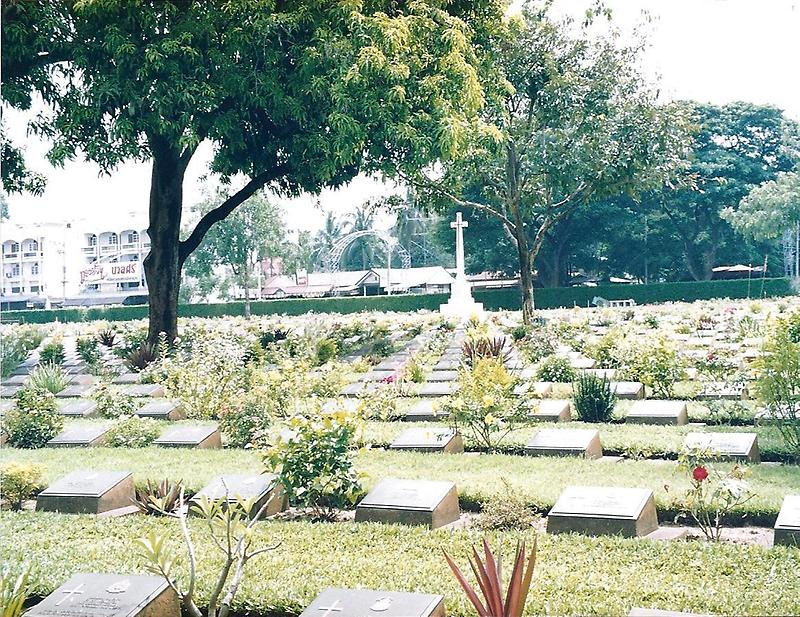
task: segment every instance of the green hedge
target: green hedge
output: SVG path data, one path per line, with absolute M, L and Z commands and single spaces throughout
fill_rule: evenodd
M 535 293 L 536 307 L 543 309 L 589 305 L 594 297 L 598 296 L 610 300 L 633 299 L 638 304 L 674 301 L 691 301 L 716 298 L 752 298 L 794 295 L 790 280 L 786 278 L 767 279 L 663 283 L 647 285 L 609 285 L 594 287 L 573 287 L 537 289 Z M 424 309 L 437 310 L 448 298 L 447 294 L 406 295 L 276 300 L 252 302 L 251 309 L 253 315 L 285 314 L 297 315 L 309 312 L 330 313 L 352 313 L 364 311 L 387 311 L 406 312 Z M 80 308 L 45 310 L 7 311 L 2 315 L 4 320 L 28 323 L 71 322 L 99 320 L 122 321 L 147 318 L 148 306 L 116 306 L 107 308 Z M 488 310 L 518 310 L 521 304 L 518 288 L 476 291 L 475 298 Z M 183 317 L 214 317 L 244 314 L 244 302 L 180 305 L 178 314 Z
M 590 538 L 571 534 L 555 535 L 541 534 L 538 540 L 538 560 L 525 615 L 627 615 L 633 606 L 720 615 L 791 615 L 800 613 L 800 549 L 786 547 L 743 546 L 727 543 L 671 542 L 611 537 Z M 296 522 L 267 522 L 257 525 L 252 537 L 254 548 L 280 542 L 278 549 L 258 556 L 248 565 L 234 607 L 236 614 L 263 617 L 297 616 L 325 587 L 365 588 L 443 594 L 449 617 L 474 615 L 445 562 L 441 551 L 444 547 L 465 570 L 470 547 L 481 541 L 478 533 L 464 530 L 438 530 L 369 523 L 314 523 Z M 34 512 L 0 513 L 0 538 L 11 540 L 0 542 L 0 561 L 18 564 L 25 559 L 32 567 L 33 593 L 39 597 L 50 593 L 76 572 L 146 573 L 145 563 L 133 541 L 152 532 L 168 536 L 168 546 L 181 550 L 177 520 L 142 516 L 114 518 Z M 199 604 L 206 602 L 221 564 L 218 549 L 213 546 L 201 521 L 194 519 L 189 522 L 196 544 Z M 508 565 L 514 539 L 507 536 L 503 545 Z M 176 574 L 184 575 L 187 567 L 185 556 L 175 567 Z M 498 547 L 502 539 L 496 534 L 488 534 L 492 547 Z

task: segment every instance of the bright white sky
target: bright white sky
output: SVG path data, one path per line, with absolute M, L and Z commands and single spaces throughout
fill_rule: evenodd
M 785 110 L 790 117 L 800 120 L 800 82 L 797 78 L 797 64 L 800 54 L 800 0 L 605 0 L 613 10 L 615 25 L 627 32 L 641 22 L 641 12 L 646 9 L 655 20 L 649 27 L 651 47 L 643 61 L 648 72 L 660 79 L 662 97 L 666 99 L 691 99 L 719 104 L 740 100 L 773 104 Z M 26 156 L 30 166 L 48 175 L 47 190 L 42 197 L 9 196 L 11 219 L 16 222 L 52 222 L 97 216 L 112 207 L 124 212 L 146 212 L 149 188 L 149 165 L 124 164 L 110 177 L 98 177 L 98 167 L 83 161 L 71 162 L 62 169 L 52 169 L 44 158 L 48 145 L 37 139 L 26 137 L 27 116 L 9 111 L 7 115 L 8 126 L 15 143 L 26 143 Z M 319 196 L 306 196 L 285 202 L 288 228 L 315 231 L 321 227 L 324 209 L 344 214 L 369 199 L 392 192 L 392 188 L 375 179 L 360 177 L 338 191 L 325 191 Z M 203 148 L 196 155 L 188 170 L 185 186 L 186 208 L 199 199 L 201 183 L 210 155 L 210 148 Z M 591 0 L 556 0 L 556 11 L 580 17 Z

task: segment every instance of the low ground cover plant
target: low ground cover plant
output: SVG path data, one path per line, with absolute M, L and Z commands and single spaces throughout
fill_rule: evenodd
M 109 447 L 130 448 L 140 448 L 148 446 L 157 439 L 161 432 L 161 428 L 156 420 L 149 418 L 141 418 L 134 416 L 120 416 L 107 433 L 106 442 Z
M 127 394 L 115 390 L 113 386 L 109 384 L 100 384 L 93 393 L 92 398 L 97 402 L 97 412 L 101 417 L 113 419 L 123 416 L 130 416 L 136 411 L 139 406 L 133 397 Z
M 549 355 L 543 359 L 538 368 L 536 373 L 538 381 L 551 382 L 569 383 L 575 380 L 576 372 L 571 365 L 569 358 L 563 356 Z

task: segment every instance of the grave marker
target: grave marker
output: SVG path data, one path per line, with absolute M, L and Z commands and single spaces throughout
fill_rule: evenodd
M 426 422 L 433 421 L 437 421 L 445 419 L 449 416 L 449 413 L 441 411 L 439 404 L 435 401 L 430 399 L 424 399 L 416 402 L 409 409 L 405 411 L 404 420 L 413 422 L 418 421 L 422 421 Z
M 321 592 L 309 606 L 301 613 L 301 617 L 445 617 L 445 609 L 443 596 L 414 593 L 360 589 L 355 590 L 332 588 L 327 588 Z
M 164 400 L 162 401 L 149 401 L 133 413 L 137 416 L 170 421 L 185 419 L 186 414 L 180 403 L 175 401 Z
M 57 402 L 59 413 L 66 416 L 71 416 L 85 418 L 95 414 L 97 407 L 97 402 L 90 399 L 68 399 L 66 400 L 61 400 Z
M 95 386 L 91 384 L 76 384 L 68 386 L 54 395 L 59 398 L 85 398 L 91 396 L 95 389 Z
M 26 617 L 79 617 L 181 617 L 180 605 L 177 595 L 162 577 L 138 575 L 96 574 L 79 573 L 74 575 L 41 602 L 25 613 Z
M 93 423 L 68 426 L 55 437 L 47 442 L 47 445 L 51 447 L 94 447 L 103 445 L 106 440 L 108 431 L 112 428 L 110 423 Z
M 164 447 L 176 447 L 206 449 L 216 449 L 221 448 L 221 436 L 218 428 L 215 424 L 214 426 L 175 426 L 166 430 L 162 435 L 153 442 L 156 445 Z
M 610 383 L 611 389 L 619 399 L 645 399 L 645 392 L 644 385 L 639 382 L 621 382 L 615 381 Z
M 598 429 L 544 429 L 537 432 L 532 439 L 525 447 L 526 454 L 537 456 L 576 456 L 594 459 L 601 458 L 603 454 Z
M 547 524 L 548 533 L 578 532 L 587 535 L 621 535 L 627 537 L 645 536 L 659 528 L 652 490 L 647 489 L 631 488 L 571 486 L 565 489 L 548 515 Z
M 418 390 L 418 396 L 423 397 L 439 397 L 450 396 L 456 393 L 458 389 L 458 383 L 454 382 L 424 382 Z
M 800 495 L 785 495 L 782 506 L 774 527 L 774 544 L 779 545 L 800 546 Z
M 388 448 L 399 450 L 408 450 L 426 452 L 457 453 L 464 453 L 463 438 L 455 431 L 448 428 L 411 428 L 402 432 L 391 444 Z
M 134 495 L 133 478 L 131 472 L 119 472 L 78 470 L 63 477 L 38 494 L 36 509 L 43 511 L 56 511 L 64 513 L 92 513 L 97 514 L 131 506 Z
M 439 371 L 433 371 L 428 375 L 427 380 L 429 383 L 434 382 L 454 382 L 458 380 L 459 376 L 458 371 L 454 370 L 441 370 Z
M 159 398 L 165 396 L 165 392 L 163 386 L 156 384 L 127 384 L 115 386 L 115 390 L 122 394 L 134 397 L 142 397 Z
M 207 485 L 191 500 L 196 502 L 200 496 L 205 496 L 211 500 L 224 500 L 227 494 L 230 500 L 238 496 L 244 499 L 254 499 L 254 504 L 249 515 L 254 516 L 267 501 L 271 499 L 263 514 L 264 517 L 271 516 L 285 509 L 286 505 L 286 498 L 284 489 L 278 482 L 278 476 L 274 474 L 251 475 L 247 474 L 224 474 L 217 477 Z
M 722 460 L 743 461 L 756 463 L 760 462 L 760 452 L 756 433 L 732 433 L 711 432 L 707 433 L 688 433 L 683 444 L 687 448 L 709 449 L 716 456 Z
M 530 413 L 529 418 L 536 421 L 553 422 L 567 422 L 571 420 L 571 404 L 569 400 L 548 399 L 539 401 Z
M 460 515 L 456 486 L 453 482 L 420 480 L 384 479 L 377 484 L 357 506 L 355 519 L 358 523 L 365 521 L 429 526 L 434 529 L 458 520 Z
M 633 404 L 626 417 L 626 423 L 669 425 L 684 425 L 688 423 L 688 419 L 687 406 L 685 401 L 670 400 L 640 400 Z

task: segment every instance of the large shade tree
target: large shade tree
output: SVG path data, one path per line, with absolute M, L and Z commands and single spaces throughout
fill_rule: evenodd
M 633 193 L 660 185 L 673 175 L 686 157 L 688 141 L 683 115 L 677 107 L 657 105 L 656 93 L 640 75 L 637 58 L 640 48 L 623 46 L 615 34 L 592 36 L 570 21 L 555 21 L 548 13 L 549 3 L 529 6 L 519 18 L 509 20 L 507 34 L 493 39 L 495 77 L 489 79 L 487 105 L 470 154 L 452 165 L 445 165 L 443 178 L 432 179 L 432 175 L 408 178 L 443 208 L 454 204 L 484 212 L 499 220 L 516 248 L 522 291 L 523 318 L 528 323 L 533 317 L 533 265 L 549 230 L 581 205 L 624 192 Z M 467 196 L 477 186 L 478 195 Z
M 149 161 L 152 165 L 149 205 L 150 252 L 144 263 L 149 291 L 149 341 L 154 344 L 162 331 L 172 340 L 177 334 L 177 307 L 181 267 L 211 227 L 263 187 L 288 195 L 340 185 L 362 171 L 412 170 L 437 159 L 454 155 L 460 143 L 457 129 L 483 104 L 472 40 L 498 21 L 503 9 L 498 2 L 443 3 L 434 1 L 399 2 L 238 0 L 10 0 L 2 4 L 2 95 L 5 103 L 27 110 L 38 96 L 47 110 L 32 123 L 32 129 L 52 140 L 49 158 L 55 165 L 80 156 L 96 162 L 108 173 L 127 160 Z M 200 144 L 206 141 L 213 143 L 211 170 L 226 181 L 241 173 L 247 179 L 242 188 L 205 214 L 185 240 L 180 239 L 184 175 Z

